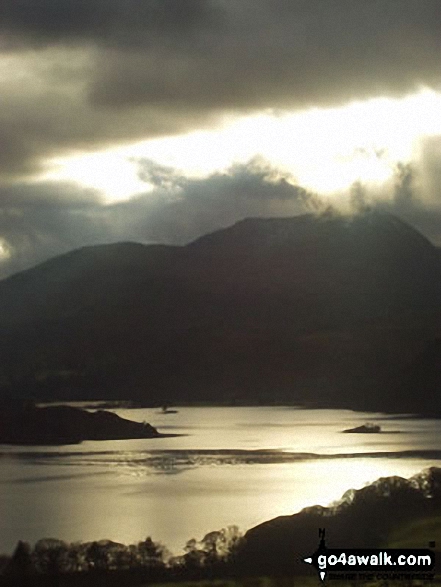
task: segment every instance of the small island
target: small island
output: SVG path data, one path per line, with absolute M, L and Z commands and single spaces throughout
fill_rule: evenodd
M 341 432 L 346 433 L 380 433 L 381 431 L 381 426 L 370 423 L 366 423 L 366 424 L 353 428 L 344 430 Z
M 75 407 L 67 406 L 54 406 L 40 407 L 39 406 L 13 406 L 3 407 L 0 411 L 0 444 L 29 445 L 54 445 L 77 444 L 86 440 L 111 440 L 153 438 L 169 436 L 160 433 L 150 424 L 137 422 L 122 418 L 116 414 L 105 410 L 99 410 L 92 412 Z
M 165 414 L 174 414 L 178 413 L 178 410 L 172 409 L 171 409 L 166 405 L 165 404 L 162 408 L 162 411 L 158 413 Z

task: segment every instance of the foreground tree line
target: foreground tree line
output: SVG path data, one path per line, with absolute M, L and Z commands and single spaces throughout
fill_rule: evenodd
M 340 501 L 327 507 L 313 506 L 291 516 L 282 516 L 251 529 L 243 537 L 235 525 L 208 533 L 201 541 L 189 540 L 182 556 L 172 556 L 165 547 L 149 538 L 134 545 L 125 545 L 106 540 L 95 542 L 69 544 L 60 540 L 48 539 L 38 541 L 33 548 L 27 543 L 19 542 L 12 556 L 0 559 L 0 586 L 50 587 L 56 585 L 61 587 L 131 585 L 159 582 L 170 582 L 268 576 L 266 577 L 311 575 L 311 569 L 300 560 L 316 550 L 318 543 L 318 528 L 325 528 L 329 547 L 338 548 L 383 548 L 387 547 L 434 548 L 438 558 L 441 542 L 441 468 L 433 467 L 409 479 L 394 477 L 382 478 L 363 488 L 346 492 Z M 441 570 L 439 558 L 435 566 L 438 574 Z
M 189 580 L 209 577 L 224 576 L 233 565 L 233 559 L 240 543 L 243 538 L 237 526 L 230 526 L 222 530 L 210 532 L 199 542 L 194 539 L 188 540 L 182 556 L 172 556 L 165 546 L 154 541 L 149 537 L 137 544 L 126 545 L 108 540 L 89 542 L 68 543 L 57 539 L 41 539 L 32 547 L 26 542 L 19 541 L 11 557 L 5 556 L 0 557 L 0 585 L 26 584 L 33 585 L 47 585 L 56 579 L 55 584 L 71 585 L 84 584 L 99 584 L 101 579 L 106 585 L 114 579 L 118 582 L 124 577 L 134 583 L 148 581 Z

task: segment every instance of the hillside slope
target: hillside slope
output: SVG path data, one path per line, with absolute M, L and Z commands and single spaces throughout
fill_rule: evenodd
M 417 231 L 392 216 L 373 212 L 354 217 L 308 215 L 291 218 L 248 219 L 179 247 L 127 243 L 87 247 L 56 258 L 0 282 L 0 325 L 3 335 L 0 343 L 1 379 L 3 393 L 64 397 L 128 397 L 150 402 L 164 401 L 304 401 L 359 407 L 392 407 L 398 396 L 386 397 L 384 391 L 393 388 L 406 368 L 422 352 L 426 344 L 440 334 L 441 266 L 439 251 Z M 398 397 L 406 410 L 406 397 Z

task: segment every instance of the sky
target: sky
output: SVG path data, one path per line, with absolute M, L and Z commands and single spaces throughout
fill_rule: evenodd
M 377 206 L 400 216 L 441 246 L 441 80 L 441 2 L 435 0 L 1 0 L 0 9 L 0 278 L 80 246 L 119 241 L 183 244 L 201 235 L 249 216 L 288 216 L 334 208 L 351 213 L 367 206 Z

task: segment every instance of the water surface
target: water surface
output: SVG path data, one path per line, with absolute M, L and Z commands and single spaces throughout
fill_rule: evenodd
M 276 516 L 293 514 L 306 506 L 317 504 L 326 505 L 339 498 L 348 488 L 358 488 L 382 476 L 397 475 L 408 477 L 429 466 L 441 465 L 440 421 L 402 418 L 386 419 L 382 414 L 364 414 L 341 410 L 306 410 L 289 407 L 195 407 L 180 408 L 177 414 L 163 414 L 154 409 L 115 410 L 119 415 L 138 421 L 147 421 L 163 432 L 173 432 L 184 436 L 156 439 L 88 442 L 64 447 L 20 447 L 0 446 L 0 552 L 10 552 L 19 539 L 33 542 L 43 537 L 55 537 L 69 541 L 107 539 L 128 543 L 138 542 L 148 536 L 164 543 L 174 552 L 179 552 L 190 537 L 201 539 L 206 532 L 235 524 L 243 530 Z M 380 434 L 342 434 L 341 430 L 362 424 L 367 421 L 379 423 L 385 432 Z

